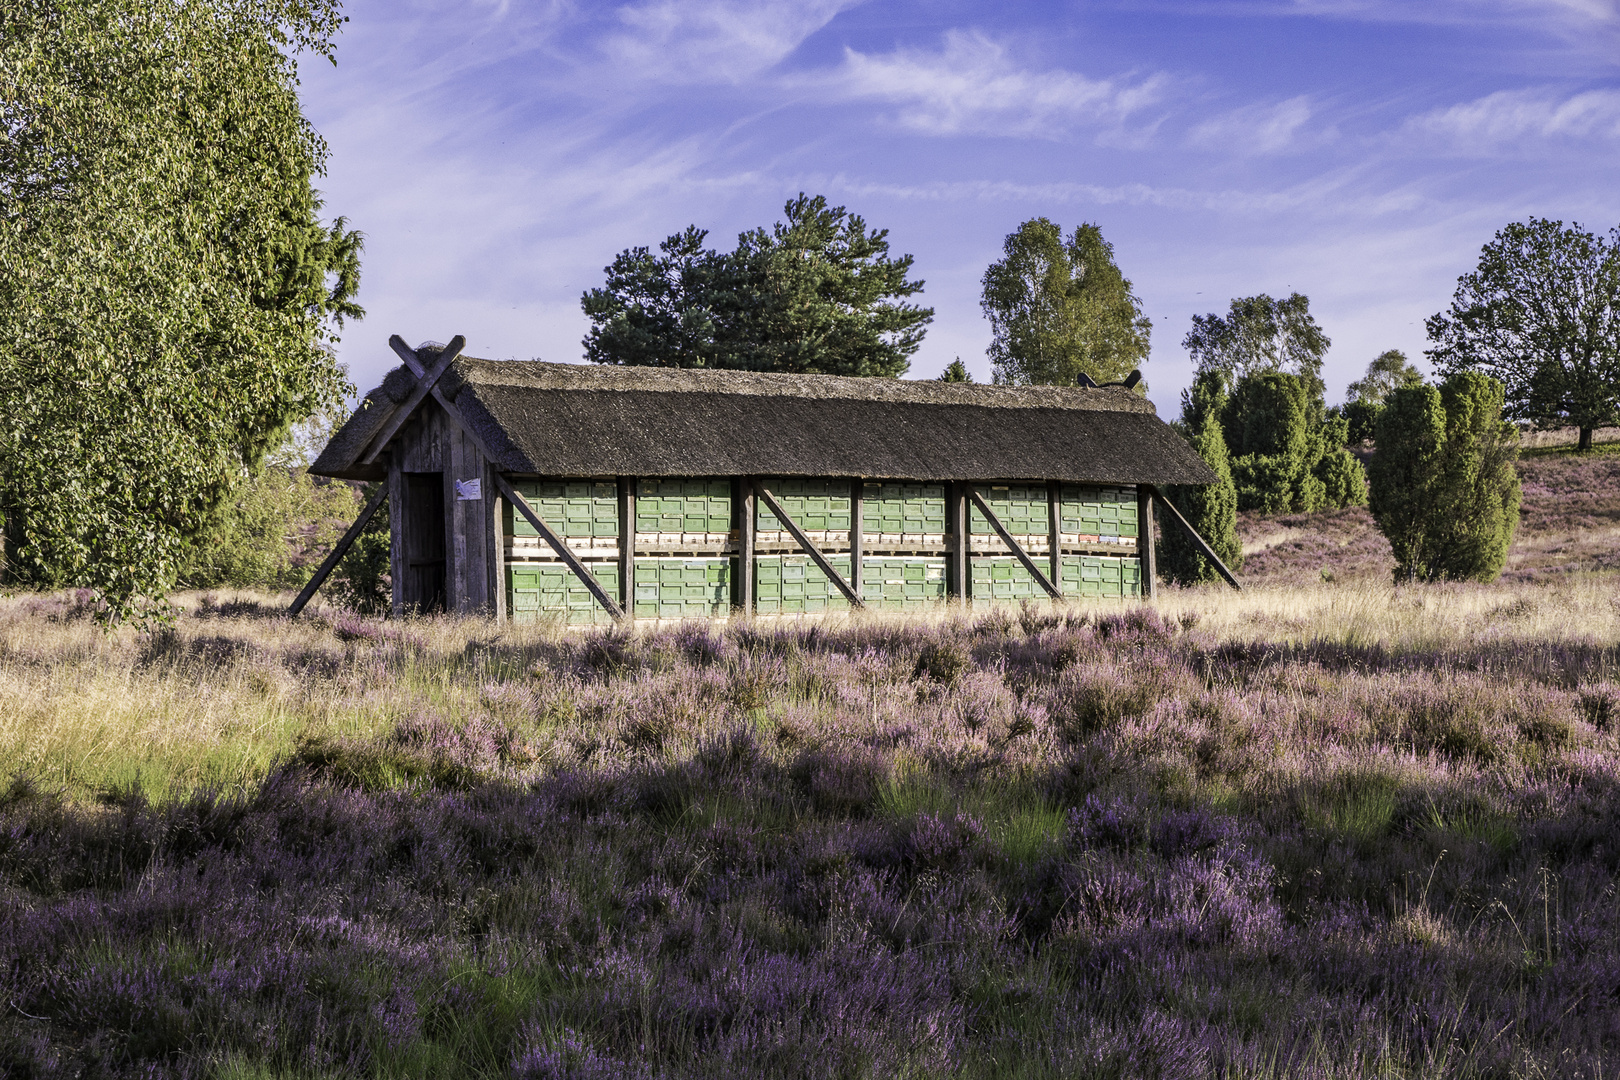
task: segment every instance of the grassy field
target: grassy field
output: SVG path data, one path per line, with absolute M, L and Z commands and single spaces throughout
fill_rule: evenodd
M 1620 455 L 1526 461 L 1526 518 L 1509 577 L 1497 585 L 1393 589 L 1363 540 L 1313 547 L 1354 519 L 1245 521 L 1249 540 L 1297 529 L 1252 558 L 1250 592 L 1174 591 L 1155 605 L 1099 605 L 566 635 L 448 619 L 383 623 L 331 611 L 287 621 L 251 597 L 189 597 L 172 631 L 102 634 L 74 595 L 0 600 L 0 747 L 13 778 L 0 791 L 0 1076 L 440 1077 L 1602 1077 L 1620 1058 L 1620 590 L 1593 535 L 1614 527 Z

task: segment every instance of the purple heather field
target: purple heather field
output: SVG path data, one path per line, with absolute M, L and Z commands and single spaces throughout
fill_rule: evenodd
M 1620 1068 L 1620 599 L 1604 548 L 1620 507 L 1620 455 L 1527 459 L 1525 523 L 1503 583 L 1393 590 L 1369 522 L 1353 513 L 1244 522 L 1248 542 L 1294 531 L 1249 559 L 1249 593 L 1171 592 L 1157 605 L 1026 606 L 915 618 L 830 619 L 567 634 L 445 619 L 384 623 L 331 610 L 290 621 L 251 600 L 198 597 L 168 631 L 101 633 L 73 594 L 0 603 L 0 748 L 15 772 L 0 794 L 0 1072 L 8 1077 L 514 1077 L 520 1080 L 721 1077 L 1601 1077 Z

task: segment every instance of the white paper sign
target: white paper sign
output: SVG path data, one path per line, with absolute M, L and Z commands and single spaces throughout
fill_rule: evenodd
M 481 479 L 458 480 L 455 483 L 455 493 L 457 501 L 481 501 Z

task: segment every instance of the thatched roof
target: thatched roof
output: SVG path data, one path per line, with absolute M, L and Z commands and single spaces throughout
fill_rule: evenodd
M 721 475 L 852 476 L 882 479 L 1047 479 L 1100 483 L 1203 484 L 1216 477 L 1183 439 L 1158 418 L 1152 404 L 1126 388 L 1006 387 L 925 381 L 461 359 L 457 359 L 438 384 L 508 472 L 560 476 L 666 476 Z M 382 467 L 357 464 L 365 448 L 414 387 L 414 378 L 401 366 L 367 396 L 353 418 L 339 430 L 310 471 L 352 479 L 380 479 Z

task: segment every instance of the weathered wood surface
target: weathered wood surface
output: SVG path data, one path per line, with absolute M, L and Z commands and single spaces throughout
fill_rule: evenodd
M 960 483 L 951 483 L 947 489 L 947 535 L 955 540 L 948 553 L 947 596 L 958 599 L 967 599 L 970 594 L 969 560 L 970 556 L 969 516 L 967 510 L 967 501 L 963 493 L 964 485 Z
M 966 492 L 974 507 L 978 509 L 1004 543 L 1022 563 L 1026 570 L 1052 599 L 1061 599 L 1061 593 L 1046 576 L 1028 553 L 1005 527 L 972 485 L 966 486 Z
M 431 391 L 438 380 L 459 355 L 465 344 L 465 338 L 458 334 L 443 350 L 431 369 L 418 376 L 418 384 L 406 401 L 401 404 L 361 457 L 359 463 L 370 464 L 378 457 Z
M 862 591 L 864 544 L 864 515 L 863 508 L 864 482 L 863 478 L 853 478 L 851 482 L 850 566 L 851 570 L 849 582 L 852 589 L 858 594 Z
M 636 477 L 620 475 L 617 479 L 617 496 L 619 556 L 618 573 L 620 598 L 627 618 L 634 619 L 635 603 L 634 561 L 636 552 Z
M 295 616 L 300 613 L 351 547 L 390 492 L 388 485 L 383 483 L 372 496 L 360 513 L 289 607 L 288 614 Z
M 512 488 L 504 476 L 495 474 L 499 493 L 513 505 L 515 511 L 521 514 L 584 585 L 601 606 L 617 621 L 625 621 L 625 612 L 605 591 L 567 546 Z
M 842 575 L 838 573 L 818 547 L 792 520 L 767 487 L 756 485 L 755 490 L 760 498 L 794 538 L 802 550 L 806 552 L 822 571 L 853 607 L 860 608 L 865 606 L 859 595 Z
M 751 477 L 737 477 L 734 498 L 737 507 L 738 523 L 738 568 L 737 607 L 747 615 L 753 615 L 755 610 L 756 504 L 755 488 Z
M 1142 595 L 1150 600 L 1156 596 L 1156 533 L 1153 492 L 1145 486 L 1138 488 L 1138 529 Z
M 489 460 L 499 462 L 498 458 L 467 423 L 459 411 L 434 381 L 428 391 L 443 409 L 452 422 L 469 436 L 482 454 Z M 419 381 L 427 380 L 427 372 L 412 349 L 397 335 L 392 335 L 389 344 Z
M 1232 573 L 1213 551 L 1208 544 L 1186 520 L 1172 502 L 1166 498 L 1154 487 L 1142 485 L 1158 499 L 1161 506 L 1168 510 L 1173 518 L 1189 537 L 1202 555 L 1211 561 L 1223 578 L 1236 590 L 1241 591 L 1241 585 Z
M 1061 485 L 1055 481 L 1047 481 L 1048 523 L 1048 557 L 1051 581 L 1057 586 L 1060 593 L 1062 588 L 1061 559 L 1062 546 L 1061 521 Z

